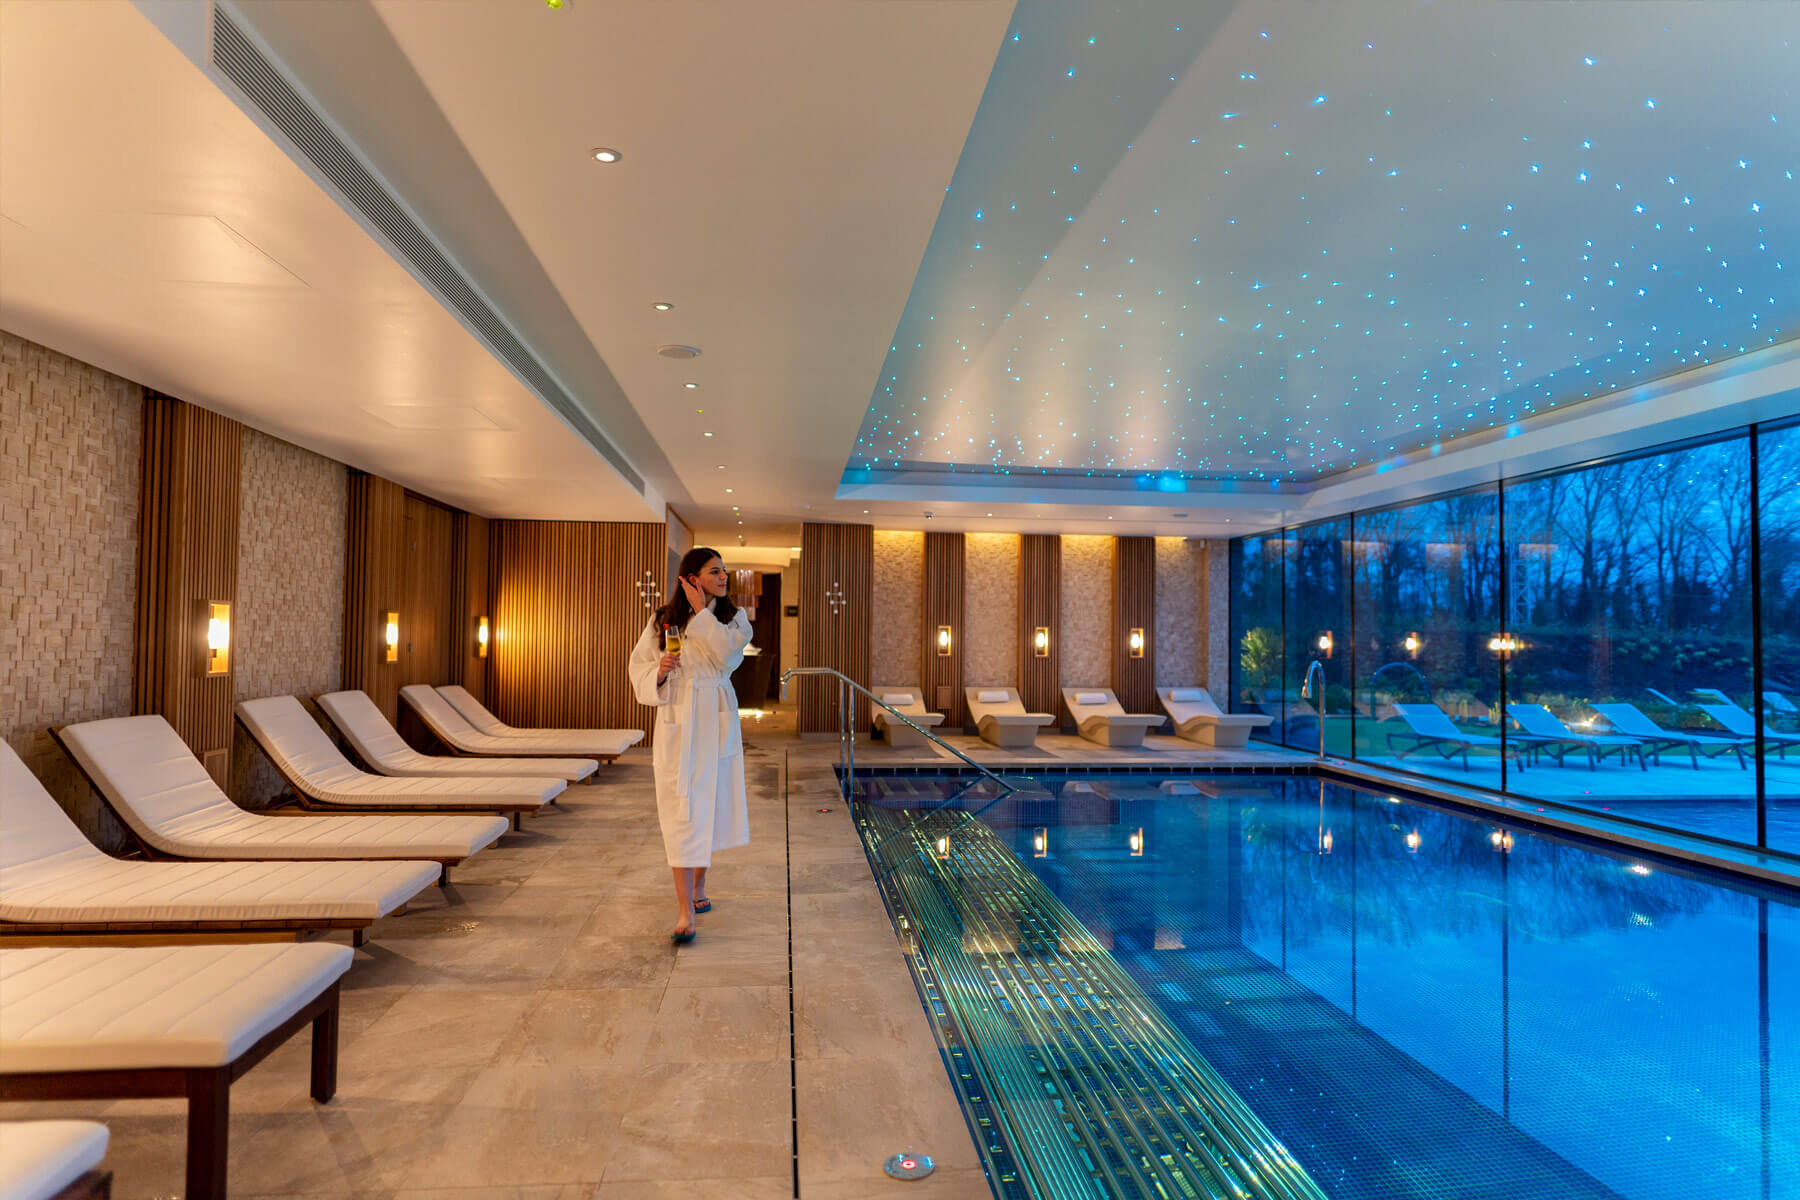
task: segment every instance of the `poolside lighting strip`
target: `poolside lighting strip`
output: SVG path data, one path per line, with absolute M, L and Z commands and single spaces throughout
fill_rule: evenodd
M 988 826 L 958 807 L 898 809 L 858 801 L 854 806 L 859 830 L 946 1051 L 998 1194 L 1009 1197 L 1198 1197 L 1210 1200 L 1324 1200 L 1326 1194 L 1109 954 Z

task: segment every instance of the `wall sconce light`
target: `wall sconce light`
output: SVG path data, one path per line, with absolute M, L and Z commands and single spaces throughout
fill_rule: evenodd
M 951 655 L 952 637 L 952 631 L 950 625 L 941 625 L 937 627 L 936 642 L 936 651 L 939 656 L 947 656 Z
M 1417 853 L 1422 843 L 1422 837 L 1416 828 L 1404 835 L 1404 840 L 1406 848 L 1409 853 Z
M 1334 644 L 1331 632 L 1326 630 L 1318 636 L 1316 644 L 1319 651 L 1329 658 L 1332 654 Z
M 1496 851 L 1509 854 L 1514 844 L 1514 835 L 1508 830 L 1495 829 L 1490 833 L 1490 842 Z
M 206 650 L 203 673 L 208 676 L 225 674 L 229 672 L 230 604 L 225 602 L 208 602 L 204 605 L 206 617 Z
M 1038 827 L 1034 832 L 1032 842 L 1033 856 L 1037 858 L 1047 858 L 1047 827 Z
M 1033 637 L 1033 648 L 1034 656 L 1042 658 L 1048 656 L 1050 639 L 1049 627 L 1035 627 Z
M 1141 857 L 1144 851 L 1145 841 L 1143 827 L 1138 827 L 1129 835 L 1128 842 L 1130 857 Z
M 399 634 L 398 626 L 399 614 L 394 611 L 390 611 L 385 614 L 383 630 L 383 641 L 385 648 L 385 662 L 396 662 L 398 658 Z
M 1416 659 L 1421 643 L 1417 633 L 1408 633 L 1404 640 L 1403 645 L 1409 656 Z
M 485 658 L 488 654 L 490 635 L 489 617 L 482 616 L 478 618 L 476 629 L 476 653 L 478 658 Z
M 1128 631 L 1128 640 L 1129 656 L 1133 658 L 1144 658 L 1145 636 L 1143 628 L 1133 627 Z
M 1332 831 L 1328 828 L 1320 830 L 1318 838 L 1317 853 L 1321 855 L 1328 855 L 1332 853 L 1334 839 Z

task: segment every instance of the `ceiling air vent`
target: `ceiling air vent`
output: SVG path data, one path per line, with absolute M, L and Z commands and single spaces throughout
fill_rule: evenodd
M 699 357 L 702 352 L 697 348 L 692 346 L 677 344 L 667 344 L 658 346 L 657 353 L 664 357 L 677 360 L 689 360 Z
M 334 130 L 280 67 L 251 40 L 230 10 L 216 5 L 213 11 L 211 61 L 337 191 L 385 239 L 392 251 L 412 267 L 419 278 L 540 398 L 552 407 L 642 495 L 645 481 L 599 427 L 408 212 L 395 195 L 367 168 L 360 154 Z

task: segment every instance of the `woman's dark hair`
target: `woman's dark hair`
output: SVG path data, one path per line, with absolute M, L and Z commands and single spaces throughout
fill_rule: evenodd
M 695 546 L 683 556 L 677 568 L 677 578 L 671 582 L 671 599 L 655 613 L 654 622 L 658 629 L 671 625 L 684 629 L 695 613 L 679 580 L 696 575 L 712 560 L 722 558 L 718 551 L 708 547 Z M 731 622 L 738 610 L 728 596 L 719 598 L 713 609 L 715 617 L 723 624 Z

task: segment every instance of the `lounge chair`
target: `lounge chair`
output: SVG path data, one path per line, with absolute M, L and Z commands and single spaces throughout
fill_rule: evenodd
M 1223 712 L 1205 688 L 1164 688 L 1157 691 L 1158 700 L 1175 725 L 1175 737 L 1207 746 L 1234 748 L 1246 746 L 1252 731 L 1269 726 L 1274 718 L 1263 714 L 1232 714 Z
M 1447 760 L 1461 754 L 1464 769 L 1469 770 L 1468 751 L 1476 748 L 1489 749 L 1512 754 L 1517 762 L 1521 748 L 1531 739 L 1504 739 L 1491 736 L 1466 733 L 1456 727 L 1449 717 L 1435 704 L 1394 704 L 1394 711 L 1408 728 L 1388 731 L 1388 741 L 1399 759 L 1423 750 L 1431 750 Z M 1409 744 L 1403 749 L 1396 746 L 1396 739 Z
M 881 701 L 904 715 L 915 725 L 928 729 L 935 729 L 944 721 L 944 714 L 928 711 L 919 688 L 880 685 L 871 690 Z M 915 729 L 876 705 L 873 715 L 873 724 L 883 734 L 892 748 L 911 748 L 927 745 L 927 739 Z
M 521 755 L 544 754 L 589 756 L 610 763 L 627 749 L 643 740 L 645 734 L 638 730 L 602 729 L 517 729 L 500 721 L 461 685 L 445 685 L 435 689 L 465 721 L 479 732 L 503 743 L 519 743 Z
M 111 935 L 161 933 L 203 936 L 246 932 L 292 936 L 327 930 L 352 930 L 359 945 L 369 923 L 400 908 L 437 879 L 440 868 L 431 862 L 145 862 L 114 859 L 91 844 L 10 747 L 0 742 L 0 937 L 76 934 Z
M 423 755 L 409 747 L 369 697 L 360 690 L 333 692 L 318 697 L 316 702 L 367 767 L 383 775 L 399 777 L 555 777 L 579 783 L 600 769 L 597 760 L 579 758 L 486 758 Z
M 1701 709 L 1714 719 L 1730 734 L 1753 742 L 1755 738 L 1755 721 L 1751 714 L 1734 704 L 1723 705 L 1701 705 Z M 1779 756 L 1784 758 L 1789 747 L 1800 746 L 1800 735 L 1771 729 L 1765 724 L 1763 735 L 1765 746 L 1776 749 Z
M 1630 703 L 1593 704 L 1595 711 L 1605 718 L 1616 733 L 1639 739 L 1659 766 L 1661 749 L 1688 749 L 1693 767 L 1698 770 L 1698 756 L 1716 757 L 1725 753 L 1735 753 L 1740 768 L 1747 769 L 1742 747 L 1754 739 L 1690 734 L 1681 731 L 1665 729 Z
M 460 777 L 400 778 L 368 774 L 356 769 L 293 696 L 239 702 L 236 717 L 295 789 L 302 806 L 332 811 L 504 813 L 512 816 L 515 829 L 524 813 L 537 813 L 567 787 L 566 781 L 545 776 L 484 778 Z
M 1095 688 L 1064 688 L 1062 692 L 1064 703 L 1077 725 L 1081 737 L 1102 746 L 1122 748 L 1142 746 L 1147 733 L 1162 726 L 1167 718 L 1159 714 L 1127 714 L 1111 689 Z
M 0 1196 L 7 1200 L 95 1200 L 110 1196 L 111 1173 L 97 1169 L 108 1147 L 109 1131 L 99 1122 L 80 1120 L 0 1121 Z
M 0 988 L 7 1000 L 0 1012 L 0 1101 L 176 1097 L 188 1100 L 186 1198 L 212 1200 L 226 1196 L 231 1084 L 304 1026 L 312 1026 L 311 1096 L 321 1104 L 336 1092 L 340 981 L 354 955 L 345 945 L 284 945 L 13 949 L 0 951 Z
M 1016 749 L 1034 746 L 1038 730 L 1054 722 L 1053 714 L 1027 712 L 1015 688 L 983 688 L 965 687 L 966 702 L 983 740 L 998 747 Z
M 245 812 L 228 798 L 161 715 L 142 715 L 73 724 L 50 731 L 150 858 L 252 860 L 432 860 L 444 866 L 439 882 L 447 882 L 449 869 L 506 834 L 507 820 L 492 815 L 311 815 L 284 817 Z
M 1531 704 L 1507 704 L 1506 714 L 1529 740 L 1526 745 L 1533 750 L 1541 749 L 1552 754 L 1559 766 L 1565 765 L 1566 754 L 1573 748 L 1584 749 L 1591 770 L 1595 769 L 1609 751 L 1617 752 L 1624 764 L 1634 750 L 1641 769 L 1647 770 L 1648 765 L 1643 752 L 1643 743 L 1635 738 L 1613 735 L 1594 734 L 1571 730 L 1545 706 Z
M 1767 709 L 1783 716 L 1792 717 L 1800 714 L 1800 708 L 1786 695 L 1778 691 L 1767 690 L 1762 693 L 1764 703 Z

